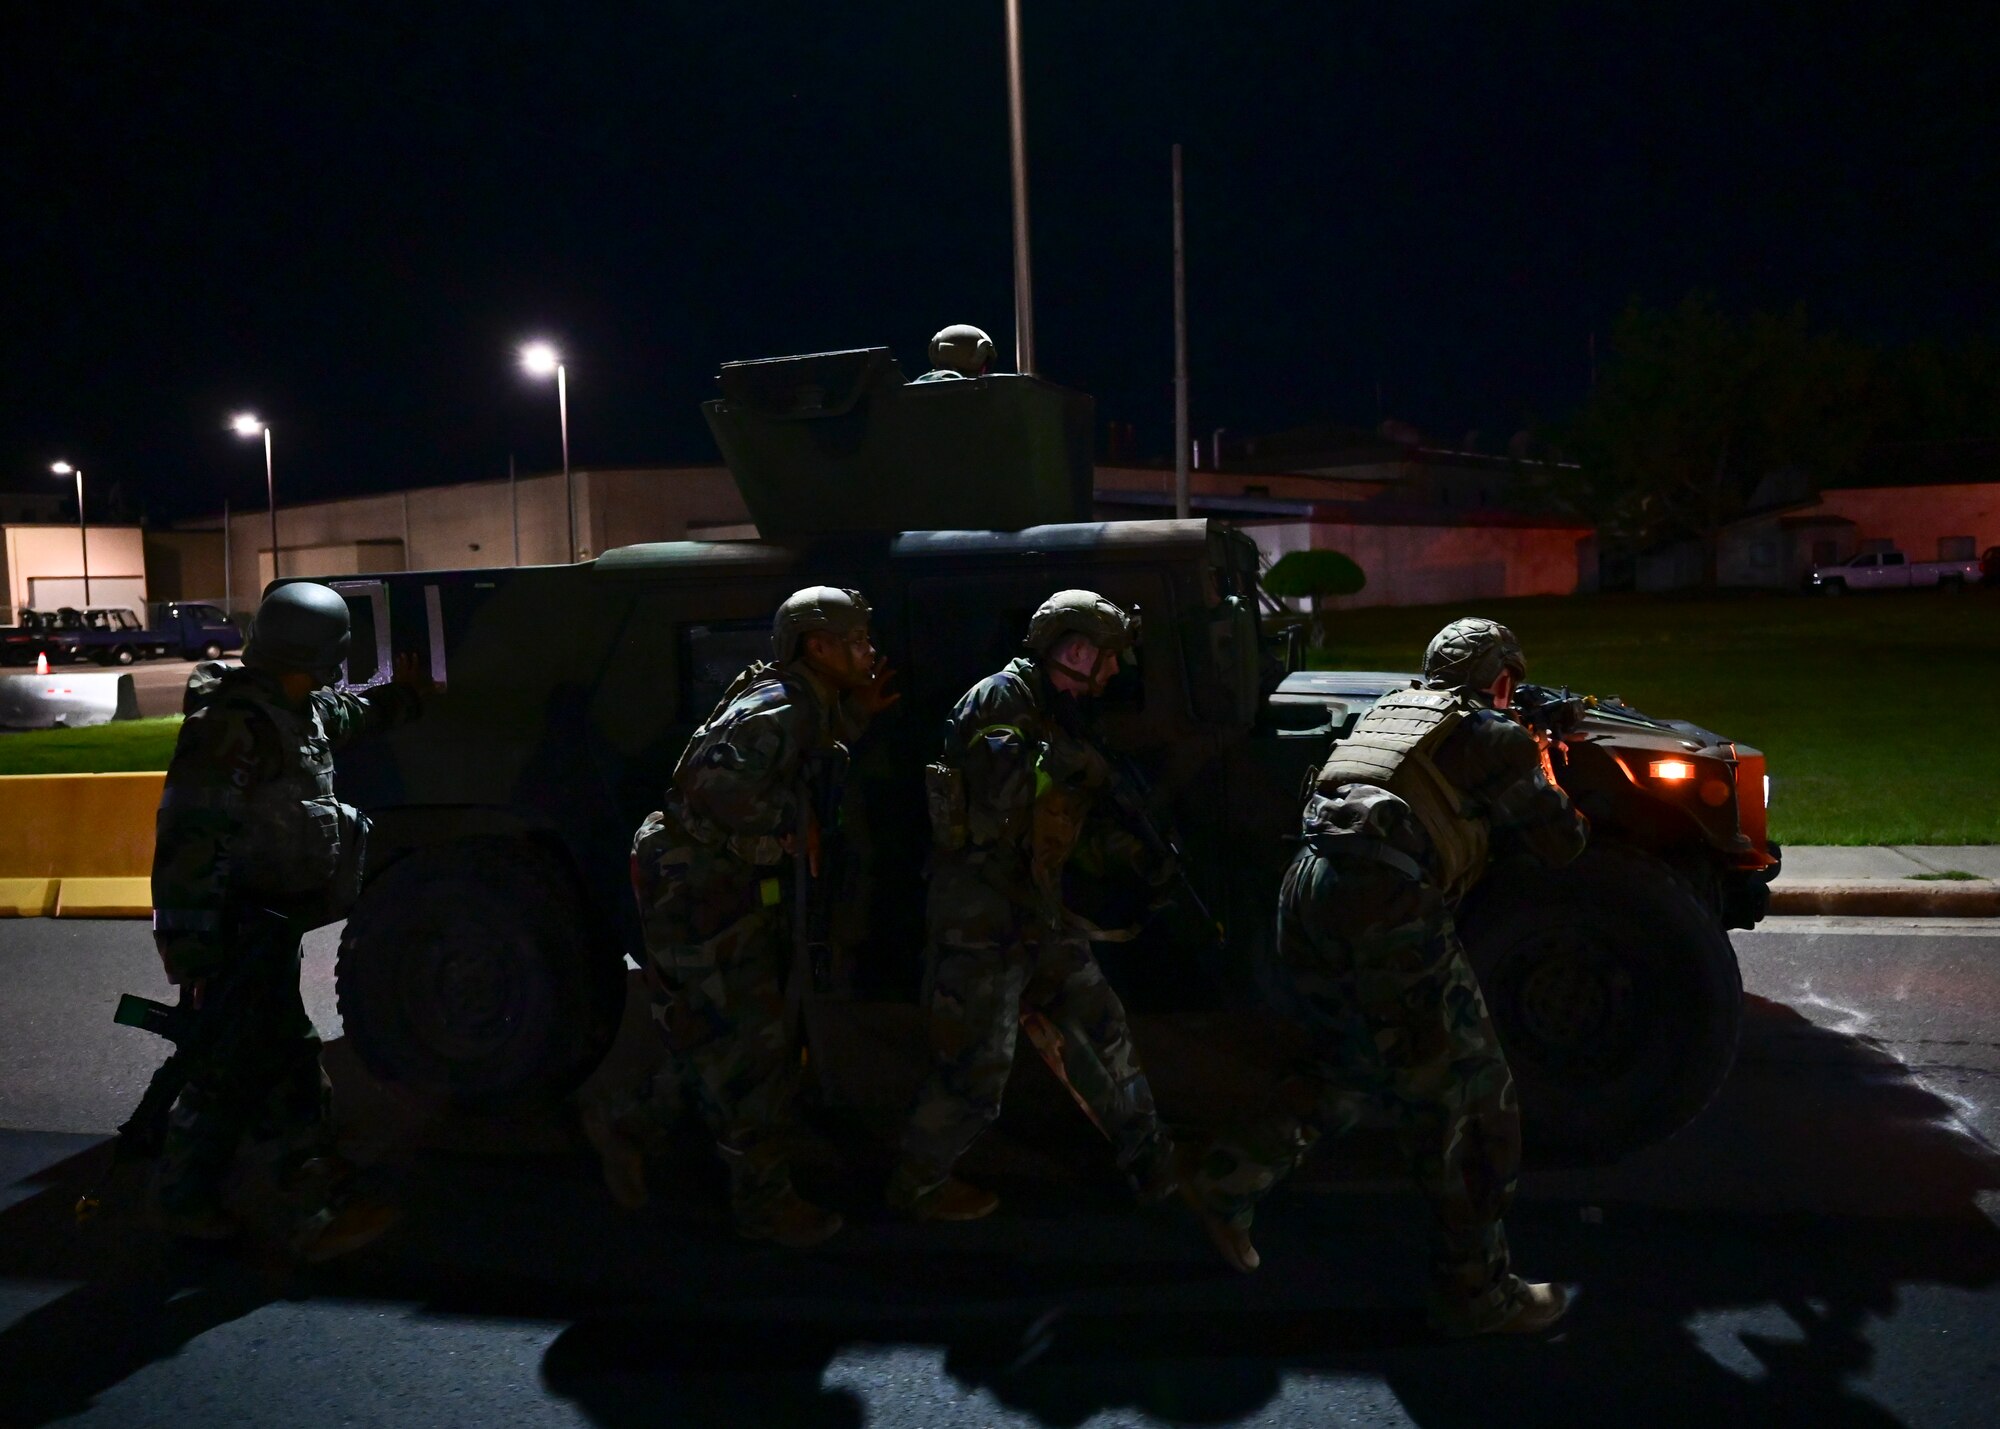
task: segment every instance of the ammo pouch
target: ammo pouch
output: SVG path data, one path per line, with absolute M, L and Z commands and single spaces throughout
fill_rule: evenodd
M 339 819 L 339 849 L 334 874 L 327 891 L 325 921 L 330 922 L 346 917 L 357 899 L 365 873 L 370 820 L 361 810 L 343 803 L 336 803 Z
M 925 766 L 923 773 L 928 814 L 935 847 L 948 851 L 956 851 L 964 847 L 968 837 L 968 818 L 965 776 L 962 768 L 939 761 Z

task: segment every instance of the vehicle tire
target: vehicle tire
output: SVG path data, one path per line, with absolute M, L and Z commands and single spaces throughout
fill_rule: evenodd
M 110 662 L 122 666 L 128 666 L 134 663 L 137 657 L 134 649 L 129 646 L 120 646 L 113 651 L 110 658 Z
M 1824 582 L 1821 587 L 1823 594 L 1829 597 L 1837 597 L 1847 595 L 1847 587 L 1845 582 L 1841 580 L 1829 580 Z
M 1688 886 L 1664 863 L 1632 848 L 1605 843 L 1559 871 L 1518 863 L 1496 868 L 1462 909 L 1462 934 L 1518 1085 L 1527 1151 L 1541 1164 L 1605 1164 L 1671 1135 L 1695 1117 L 1716 1095 L 1733 1064 L 1743 1011 L 1740 972 L 1730 940 Z
M 200 658 L 211 661 L 222 659 L 225 652 L 219 642 L 210 641 L 201 649 Z
M 1956 595 L 1963 594 L 1964 590 L 1964 581 L 1962 576 L 1954 575 L 1940 577 L 1938 584 L 1939 592 Z
M 365 888 L 342 933 L 335 986 L 345 1034 L 363 1064 L 381 1080 L 447 1098 L 461 1109 L 489 1111 L 537 1103 L 570 1091 L 598 1064 L 616 1033 L 625 995 L 624 961 L 601 946 L 571 875 L 549 853 L 521 840 L 471 839 L 414 853 L 388 868 Z

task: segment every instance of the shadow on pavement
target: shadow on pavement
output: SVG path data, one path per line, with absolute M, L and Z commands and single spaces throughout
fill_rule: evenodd
M 1009 1207 L 992 1220 L 962 1227 L 904 1227 L 873 1213 L 876 1164 L 823 1173 L 816 1188 L 852 1213 L 857 1229 L 811 1257 L 737 1245 L 723 1233 L 708 1166 L 669 1187 L 667 1215 L 616 1213 L 579 1154 L 493 1160 L 409 1153 L 385 1164 L 412 1213 L 404 1228 L 372 1250 L 311 1273 L 164 1248 L 126 1217 L 77 1228 L 69 1208 L 108 1154 L 102 1142 L 0 1135 L 0 1170 L 25 1199 L 0 1203 L 0 1291 L 69 1285 L 0 1328 L 6 1423 L 39 1424 L 82 1410 L 99 1394 L 211 1328 L 283 1296 L 417 1305 L 434 1315 L 498 1317 L 564 1325 L 542 1357 L 542 1386 L 601 1425 L 859 1426 L 893 1403 L 912 1423 L 1003 1408 L 1035 1424 L 1074 1426 L 1115 1410 L 1181 1423 L 1230 1423 L 1310 1392 L 1422 1425 L 1720 1423 L 1833 1426 L 1903 1423 L 1863 1391 L 1909 1291 L 1928 1286 L 1986 1289 L 2000 1280 L 2000 1233 L 1978 1200 L 2000 1186 L 2000 1157 L 1953 1121 L 1952 1107 L 1868 1041 L 1814 1027 L 1788 1008 L 1752 1000 L 1742 1061 L 1718 1104 L 1682 1136 L 1611 1171 L 1534 1176 L 1510 1225 L 1522 1269 L 1587 1286 L 1565 1335 L 1545 1343 L 1434 1344 L 1411 1306 L 1423 1247 L 1420 1209 L 1405 1196 L 1375 1191 L 1281 1195 L 1259 1228 L 1267 1267 L 1251 1278 L 1228 1275 L 1178 1218 L 1126 1214 L 1108 1177 L 1081 1185 L 999 1175 Z M 1984 1346 L 1971 1336 L 1953 1359 L 1929 1348 L 1942 1417 L 1963 1416 L 1947 1382 L 1974 1396 Z

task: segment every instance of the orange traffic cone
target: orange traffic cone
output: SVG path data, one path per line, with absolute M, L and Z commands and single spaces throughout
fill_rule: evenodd
M 48 676 L 49 668 L 46 651 L 38 653 L 35 673 L 39 676 Z

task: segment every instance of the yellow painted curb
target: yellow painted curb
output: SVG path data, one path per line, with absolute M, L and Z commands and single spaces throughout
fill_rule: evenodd
M 164 772 L 0 776 L 0 916 L 147 916 L 150 912 L 150 880 L 156 814 L 164 783 Z
M 61 881 L 46 878 L 0 878 L 0 917 L 33 917 L 54 915 Z
M 152 912 L 150 877 L 144 878 L 68 878 L 61 880 L 54 913 L 55 917 L 150 917 Z

